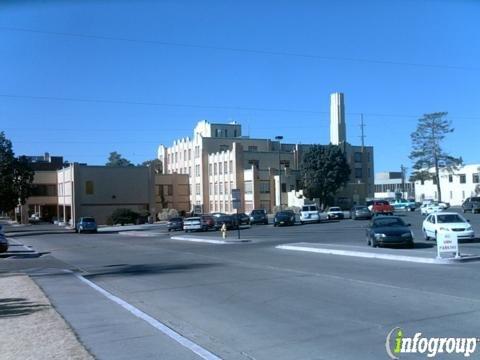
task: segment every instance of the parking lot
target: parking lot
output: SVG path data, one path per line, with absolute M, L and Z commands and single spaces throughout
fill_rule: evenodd
M 186 236 L 204 239 L 220 239 L 219 231 L 192 233 L 168 233 L 164 224 L 142 231 L 108 231 L 95 234 L 80 234 L 60 232 L 50 226 L 31 226 L 32 233 L 22 232 L 15 239 L 45 254 L 36 259 L 1 259 L 0 271 L 26 271 L 44 290 L 56 308 L 72 327 L 80 339 L 95 356 L 101 359 L 137 358 L 192 359 L 200 358 L 186 350 L 176 341 L 146 323 L 80 280 L 79 276 L 171 329 L 223 359 L 386 359 L 385 339 L 388 332 L 399 325 L 408 335 L 419 331 L 428 336 L 479 336 L 478 319 L 480 312 L 480 262 L 449 264 L 426 264 L 280 250 L 276 246 L 300 242 L 328 247 L 333 244 L 344 248 L 380 252 L 385 250 L 369 248 L 366 244 L 365 231 L 366 221 L 345 220 L 275 228 L 271 225 L 257 225 L 241 229 L 241 237 L 250 242 L 234 242 L 229 245 L 172 240 L 170 236 Z M 425 242 L 421 235 L 422 216 L 417 213 L 401 213 L 406 223 L 411 223 L 416 242 L 415 249 L 391 249 L 387 251 L 435 257 L 434 242 Z M 474 241 L 460 244 L 460 251 L 480 254 L 480 242 Z M 480 235 L 480 215 L 466 214 L 476 232 Z M 236 231 L 230 231 L 228 237 L 235 240 Z

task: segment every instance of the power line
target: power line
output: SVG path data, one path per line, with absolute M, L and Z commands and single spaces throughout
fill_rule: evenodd
M 473 67 L 453 65 L 417 63 L 385 60 L 361 58 L 322 56 L 311 54 L 299 53 L 284 51 L 277 51 L 217 46 L 192 44 L 154 40 L 138 39 L 88 34 L 40 30 L 25 28 L 0 26 L 0 30 L 48 35 L 81 38 L 101 40 L 148 44 L 177 47 L 190 48 L 235 52 L 249 53 L 253 54 L 266 55 L 296 57 L 332 61 L 337 61 L 391 65 L 411 67 L 434 68 L 451 70 L 474 71 L 480 71 L 479 67 Z

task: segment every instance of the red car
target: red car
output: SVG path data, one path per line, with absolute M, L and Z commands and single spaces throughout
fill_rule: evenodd
M 367 202 L 367 206 L 370 211 L 375 215 L 382 214 L 389 215 L 393 215 L 394 211 L 393 207 L 388 201 L 384 200 L 373 200 Z

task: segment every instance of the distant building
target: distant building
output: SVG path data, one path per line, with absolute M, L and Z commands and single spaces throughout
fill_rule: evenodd
M 478 196 L 480 193 L 480 164 L 471 164 L 463 166 L 457 170 L 450 172 L 446 169 L 441 169 L 440 174 L 440 187 L 442 194 L 442 201 L 448 202 L 453 206 L 460 206 L 466 198 L 473 196 Z M 417 201 L 430 200 L 439 200 L 439 196 L 437 188 L 436 182 L 432 180 L 428 180 L 424 181 L 416 181 L 415 184 Z
M 25 156 L 30 163 L 31 166 L 34 171 L 45 171 L 56 170 L 61 169 L 64 165 L 63 156 L 51 156 L 47 151 L 44 155 L 40 156 Z
M 226 124 L 211 123 L 201 120 L 196 126 L 191 137 L 182 138 L 174 141 L 171 147 L 160 145 L 158 149 L 158 158 L 163 164 L 163 173 L 168 174 L 185 174 L 189 175 L 190 199 L 192 207 L 200 208 L 202 212 L 234 212 L 231 206 L 231 189 L 240 189 L 242 197 L 242 211 L 248 212 L 259 207 L 271 213 L 276 206 L 288 206 L 288 192 L 300 190 L 301 184 L 300 172 L 304 154 L 312 145 L 282 143 L 278 140 L 252 138 L 242 135 L 241 125 L 235 122 Z M 338 195 L 336 199 L 339 205 L 347 207 L 354 203 L 363 203 L 367 197 L 373 197 L 373 147 L 367 146 L 363 147 L 351 145 L 347 142 L 343 94 L 337 93 L 331 95 L 331 144 L 343 145 L 347 160 L 352 170 L 349 184 Z
M 99 224 L 104 224 L 116 208 L 127 208 L 138 212 L 147 211 L 155 217 L 164 208 L 176 209 L 180 212 L 190 210 L 188 176 L 176 174 L 169 175 L 155 174 L 154 169 L 147 167 L 122 167 L 90 166 L 76 163 L 60 169 L 35 171 L 32 196 L 27 199 L 26 204 L 17 208 L 22 222 L 27 222 L 32 214 L 37 214 L 40 219 L 48 221 L 56 220 L 74 225 L 83 216 L 93 216 Z
M 391 199 L 396 198 L 396 194 L 401 194 L 402 197 L 406 199 L 411 198 L 415 198 L 415 184 L 411 182 L 406 179 L 402 179 L 402 172 L 382 172 L 375 174 L 375 189 L 374 198 L 379 199 Z

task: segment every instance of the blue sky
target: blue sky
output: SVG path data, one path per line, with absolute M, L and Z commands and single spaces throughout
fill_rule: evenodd
M 47 151 L 71 161 L 104 164 L 110 151 L 117 151 L 135 163 L 154 158 L 159 143 L 170 145 L 174 139 L 189 135 L 197 121 L 204 119 L 214 122 L 237 121 L 243 125 L 245 133 L 257 138 L 283 135 L 287 142 L 328 143 L 329 93 L 337 91 L 345 92 L 348 140 L 355 145 L 360 143 L 360 113 L 364 114 L 366 126 L 366 143 L 375 147 L 375 171 L 399 170 L 401 163 L 409 167 L 410 135 L 420 114 L 447 110 L 456 130 L 445 143 L 446 150 L 470 163 L 479 163 L 477 147 L 480 130 L 480 28 L 478 24 L 480 1 L 469 0 L 313 1 L 181 1 L 7 1 L 0 2 L 0 127 L 13 142 L 16 154 L 42 154 Z

